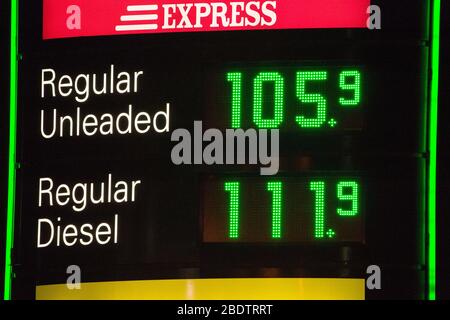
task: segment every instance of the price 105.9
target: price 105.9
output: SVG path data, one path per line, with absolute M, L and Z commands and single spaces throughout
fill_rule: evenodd
M 296 71 L 295 76 L 295 97 L 298 110 L 294 119 L 285 119 L 287 98 L 291 99 L 291 97 L 286 97 L 287 77 L 280 72 L 258 72 L 253 79 L 252 98 L 252 119 L 255 126 L 261 129 L 278 129 L 284 121 L 295 121 L 299 128 L 321 128 L 327 125 L 334 128 L 337 124 L 337 120 L 329 116 L 329 101 L 327 93 L 309 92 L 308 85 L 318 84 L 325 85 L 331 78 L 328 71 Z M 333 94 L 336 98 L 339 106 L 347 108 L 358 108 L 361 103 L 361 71 L 353 69 L 338 70 L 338 77 L 337 90 L 333 90 Z M 244 87 L 243 72 L 228 72 L 225 77 L 231 85 L 231 128 L 237 129 L 242 127 L 243 95 L 248 89 Z M 270 113 L 271 117 L 264 116 L 263 109 L 270 106 L 264 106 L 265 96 L 273 94 L 273 108 Z M 273 87 L 273 92 L 267 92 L 264 87 L 270 83 Z

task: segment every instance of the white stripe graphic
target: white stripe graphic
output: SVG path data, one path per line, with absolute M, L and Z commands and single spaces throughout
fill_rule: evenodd
M 127 6 L 127 11 L 131 12 L 134 11 L 153 11 L 158 9 L 158 5 L 131 5 Z
M 152 11 L 158 10 L 158 5 L 127 5 L 127 12 L 136 12 L 137 14 L 124 15 L 120 17 L 120 21 L 125 22 L 146 22 L 158 20 L 158 14 L 151 14 Z M 154 30 L 158 29 L 158 24 L 154 23 L 149 24 L 141 24 L 119 25 L 115 26 L 115 30 L 119 32 L 122 31 L 135 31 Z
M 147 15 L 127 15 L 121 16 L 120 20 L 123 21 L 150 21 L 159 19 L 157 14 L 149 14 Z
M 155 30 L 159 27 L 158 26 L 157 24 L 139 24 L 137 25 L 120 25 L 115 27 L 115 30 L 118 31 L 131 31 L 150 30 Z

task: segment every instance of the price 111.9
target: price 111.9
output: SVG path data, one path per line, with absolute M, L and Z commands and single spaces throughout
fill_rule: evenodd
M 288 178 L 263 182 L 254 178 L 245 178 L 238 180 L 230 180 L 219 182 L 209 188 L 212 194 L 211 198 L 205 201 L 206 214 L 204 227 L 216 230 L 205 230 L 204 235 L 208 236 L 213 232 L 222 234 L 210 237 L 219 241 L 231 242 L 236 241 L 252 242 L 269 241 L 313 241 L 323 239 L 349 241 L 362 241 L 361 196 L 361 185 L 358 179 L 307 179 Z M 223 195 L 218 195 L 220 183 Z

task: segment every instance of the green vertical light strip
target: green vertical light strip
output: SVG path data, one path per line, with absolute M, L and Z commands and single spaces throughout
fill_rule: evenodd
M 10 50 L 10 114 L 9 149 L 8 180 L 7 212 L 5 258 L 4 291 L 4 300 L 11 300 L 12 263 L 11 257 L 14 237 L 14 216 L 15 198 L 16 176 L 16 132 L 17 110 L 17 56 L 18 10 L 18 0 L 11 0 L 11 27 Z
M 428 300 L 436 300 L 436 184 L 437 162 L 438 106 L 439 73 L 440 19 L 440 0 L 434 0 L 432 3 L 432 25 L 431 48 L 431 66 L 432 70 L 431 75 L 430 115 L 429 140 L 429 145 L 430 159 L 429 163 L 428 214 L 428 234 L 429 238 L 428 255 Z

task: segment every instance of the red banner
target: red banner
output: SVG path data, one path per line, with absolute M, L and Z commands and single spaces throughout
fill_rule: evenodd
M 247 30 L 325 28 L 364 28 L 368 17 L 367 10 L 371 0 L 262 0 L 258 1 L 250 0 L 146 0 L 43 0 L 43 39 L 89 36 L 97 36 L 144 33 L 191 32 Z

